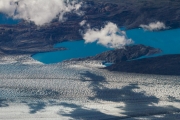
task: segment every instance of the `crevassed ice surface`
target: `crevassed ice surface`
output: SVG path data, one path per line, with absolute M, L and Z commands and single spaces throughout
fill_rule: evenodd
M 156 119 L 171 119 L 175 120 L 180 118 L 180 95 L 179 91 L 180 85 L 180 76 L 168 76 L 135 74 L 125 73 L 110 72 L 104 69 L 98 69 L 104 67 L 100 61 L 94 61 L 64 62 L 56 64 L 45 65 L 39 62 L 33 60 L 28 56 L 20 56 L 18 57 L 10 56 L 5 58 L 1 58 L 0 70 L 0 119 L 10 119 L 14 120 L 25 119 L 38 119 L 42 120 L 47 119 L 76 119 L 88 120 L 97 119 L 129 119 L 127 120 L 145 119 L 149 120 Z

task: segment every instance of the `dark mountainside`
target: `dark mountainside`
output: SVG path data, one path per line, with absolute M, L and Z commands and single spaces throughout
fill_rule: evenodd
M 59 42 L 70 40 L 76 40 L 83 39 L 79 31 L 84 29 L 78 24 L 83 20 L 87 20 L 91 25 L 93 27 L 99 28 L 108 21 L 114 22 L 120 26 L 126 26 L 127 29 L 136 28 L 141 24 L 149 24 L 150 22 L 161 21 L 171 28 L 176 28 L 180 27 L 180 4 L 179 0 L 164 0 L 162 1 L 152 0 L 104 0 L 103 2 L 99 0 L 95 0 L 91 1 L 84 0 L 82 1 L 86 1 L 81 9 L 85 12 L 85 16 L 78 16 L 70 13 L 66 15 L 69 18 L 68 21 L 61 23 L 54 19 L 51 23 L 40 27 L 33 24 L 34 23 L 30 23 L 23 21 L 16 25 L 0 25 L 0 55 L 13 54 L 33 54 L 38 52 L 42 52 L 58 50 L 53 48 L 53 45 Z
M 135 45 L 131 46 L 127 46 L 123 49 L 118 49 L 110 51 L 105 52 L 101 54 L 99 54 L 95 56 L 90 58 L 90 60 L 103 60 L 107 62 L 114 63 L 118 63 L 118 62 L 130 60 L 138 58 L 143 56 L 147 56 L 152 55 L 158 53 L 162 52 L 161 51 L 160 49 L 153 48 L 148 46 L 140 45 Z
M 32 23 L 27 22 L 23 21 L 16 25 L 0 25 L 0 56 L 7 55 L 16 55 L 27 54 L 31 55 L 39 52 L 43 52 L 59 50 L 63 50 L 66 48 L 53 48 L 53 45 L 57 43 L 69 40 L 77 40 L 82 39 L 79 30 L 85 29 L 78 24 L 83 20 L 87 20 L 91 27 L 100 28 L 104 24 L 109 21 L 116 23 L 120 27 L 124 26 L 128 29 L 136 28 L 143 24 L 148 24 L 152 22 L 160 21 L 165 23 L 170 29 L 179 28 L 180 26 L 180 0 L 102 0 L 90 0 L 81 0 L 86 4 L 80 9 L 85 12 L 85 16 L 78 16 L 70 13 L 65 15 L 69 18 L 66 22 L 60 23 L 56 19 L 52 21 L 52 23 L 41 26 L 37 26 Z M 91 58 L 92 59 L 104 59 L 110 62 L 115 62 L 115 64 L 106 69 L 127 72 L 147 73 L 156 74 L 167 74 L 180 75 L 180 70 L 178 69 L 180 58 L 178 54 L 173 56 L 177 59 L 172 59 L 172 55 L 169 55 L 161 57 L 151 58 L 133 61 L 126 61 L 126 60 L 135 58 L 141 56 L 146 55 L 146 52 L 142 54 L 135 50 L 133 51 L 123 51 L 126 54 L 118 55 L 122 53 L 117 50 L 101 54 Z M 153 51 L 149 53 L 157 52 L 159 51 Z M 114 57 L 108 57 L 109 54 Z
M 111 71 L 117 71 L 122 72 L 135 73 L 152 74 L 169 75 L 180 75 L 180 55 L 165 55 L 163 56 L 155 57 L 136 60 L 130 61 L 125 61 L 119 62 L 106 68 L 107 69 Z
M 87 12 L 85 17 L 84 15 L 84 19 L 85 19 L 96 22 L 97 20 L 104 21 L 111 21 L 119 25 L 120 26 L 124 26 L 128 29 L 136 28 L 140 26 L 138 25 L 144 24 L 148 24 L 151 22 L 159 21 L 163 22 L 168 26 L 171 28 L 179 28 L 180 26 L 180 1 L 178 0 L 102 0 L 92 0 L 96 3 L 90 2 L 88 2 L 90 6 L 94 6 L 89 8 L 85 9 Z M 89 0 L 85 0 L 83 1 L 87 1 Z

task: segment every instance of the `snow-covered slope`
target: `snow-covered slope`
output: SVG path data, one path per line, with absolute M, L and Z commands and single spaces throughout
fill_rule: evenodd
M 66 62 L 55 64 L 46 65 L 34 61 L 26 56 L 15 58 L 13 57 L 3 58 L 3 59 L 0 65 L 0 119 L 25 120 L 42 120 L 77 119 L 88 120 L 97 119 L 129 119 L 127 120 L 146 119 L 168 119 L 179 120 L 180 118 L 180 76 L 164 76 L 152 75 L 134 74 L 110 72 L 103 69 L 98 69 L 105 67 L 98 61 L 92 61 Z M 3 62 L 5 61 L 11 61 L 9 62 Z

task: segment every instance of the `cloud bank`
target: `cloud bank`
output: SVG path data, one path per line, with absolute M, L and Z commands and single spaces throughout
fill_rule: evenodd
M 71 12 L 81 15 L 82 13 L 83 12 L 78 9 L 81 7 L 82 3 L 77 1 L 78 0 L 0 0 L 0 12 L 1 12 L 8 15 L 9 16 L 14 18 L 15 19 L 23 19 L 28 21 L 32 21 L 37 25 L 43 25 L 43 24 L 51 22 L 53 19 L 59 17 L 59 21 L 64 21 L 67 19 L 63 16 L 67 13 Z
M 91 29 L 89 28 L 85 33 L 84 35 L 83 33 L 83 38 L 87 44 L 88 43 L 97 42 L 97 43 L 110 48 L 122 48 L 126 45 L 133 43 L 134 42 L 130 39 L 128 39 L 125 32 L 120 30 L 117 26 L 116 24 L 110 22 L 108 23 L 104 26 L 104 28 L 99 29 L 101 30 L 95 29 Z
M 164 23 L 158 21 L 158 22 L 151 23 L 148 25 L 141 25 L 139 26 L 145 30 L 152 31 L 154 31 L 164 29 L 166 29 L 167 28 Z

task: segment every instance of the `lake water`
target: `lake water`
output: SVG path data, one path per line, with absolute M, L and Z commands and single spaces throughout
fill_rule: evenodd
M 145 31 L 142 29 L 134 29 L 130 30 L 127 30 L 126 32 L 128 37 L 133 39 L 136 45 L 137 44 L 143 44 L 149 46 L 151 46 L 155 48 L 159 48 L 163 51 L 161 55 L 164 54 L 179 54 L 180 52 L 180 29 L 176 29 L 161 31 L 151 32 L 153 31 Z
M 134 40 L 134 44 L 142 44 L 156 48 L 158 48 L 162 50 L 162 53 L 157 55 L 172 54 L 180 54 L 180 29 L 167 30 L 163 31 L 158 31 L 154 32 L 150 31 L 145 31 L 142 29 L 138 29 L 127 30 L 126 32 L 128 37 Z M 93 56 L 104 51 L 111 50 L 95 43 L 89 44 L 85 44 L 83 40 L 82 41 L 68 42 L 60 43 L 54 46 L 57 47 L 65 47 L 69 50 L 52 52 L 43 53 L 39 53 L 34 55 L 33 58 L 37 60 L 47 64 L 52 63 L 61 62 L 61 61 L 73 58 L 78 58 L 90 56 Z
M 0 24 L 16 24 L 20 21 L 19 20 L 15 20 L 5 15 L 0 13 Z
M 42 62 L 46 64 L 53 63 L 62 62 L 60 61 L 67 60 L 73 58 L 80 58 L 84 57 L 93 56 L 99 53 L 101 53 L 108 50 L 112 50 L 109 48 L 107 48 L 101 45 L 95 43 L 87 44 L 84 43 L 84 40 L 79 40 L 81 41 L 75 41 L 65 42 L 57 44 L 54 46 L 55 48 L 58 47 L 64 47 L 68 49 L 68 50 L 59 51 L 51 52 L 42 53 L 38 53 L 32 56 L 34 59 Z

